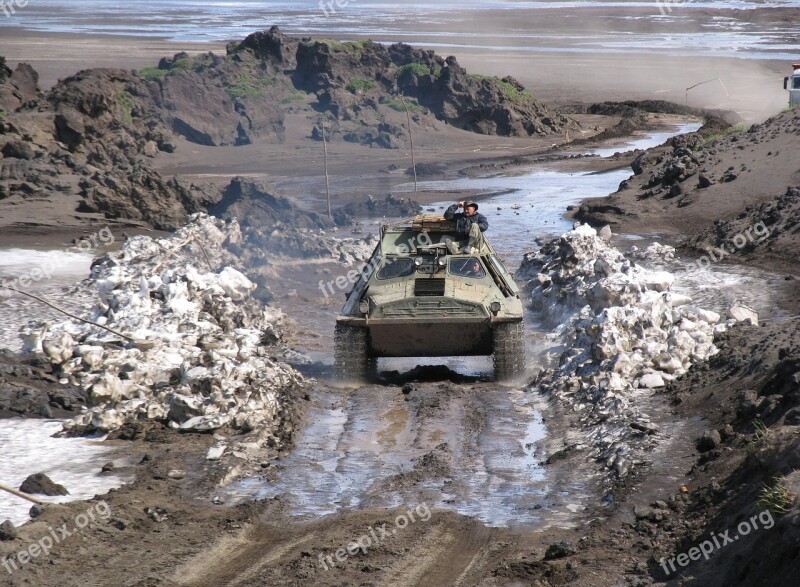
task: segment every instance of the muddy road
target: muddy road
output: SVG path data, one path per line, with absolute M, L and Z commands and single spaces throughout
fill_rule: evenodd
M 278 303 L 292 319 L 294 347 L 309 354 L 310 361 L 296 366 L 316 380 L 296 435 L 294 448 L 258 473 L 230 484 L 221 491 L 227 505 L 255 503 L 262 509 L 236 535 L 228 535 L 179 566 L 172 577 L 173 585 L 444 585 L 511 584 L 509 576 L 526 576 L 524 569 L 509 570 L 503 561 L 546 545 L 550 532 L 579 527 L 597 516 L 593 510 L 602 495 L 602 475 L 588 465 L 582 469 L 545 464 L 549 454 L 564 446 L 564 419 L 549 404 L 520 385 L 502 385 L 492 381 L 490 358 L 416 359 L 380 360 L 378 381 L 359 386 L 341 386 L 332 381 L 332 329 L 342 300 L 322 296 L 315 277 L 337 271 L 335 266 L 310 268 L 302 264 L 285 268 L 283 283 L 273 288 Z M 530 376 L 543 366 L 554 345 L 531 325 L 527 333 Z M 560 431 L 555 441 L 549 437 L 551 425 Z

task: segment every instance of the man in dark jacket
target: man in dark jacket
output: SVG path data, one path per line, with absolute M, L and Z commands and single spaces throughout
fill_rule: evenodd
M 483 237 L 482 233 L 488 229 L 488 221 L 485 216 L 477 212 L 478 208 L 477 204 L 473 202 L 466 202 L 462 201 L 448 207 L 444 214 L 444 218 L 448 220 L 454 220 L 456 223 L 456 232 L 460 235 L 468 235 L 469 238 L 468 243 L 463 250 L 459 251 L 456 243 L 448 242 L 448 247 L 451 253 L 456 254 L 460 252 L 464 252 L 472 254 L 479 252 L 483 244 Z M 463 207 L 464 212 L 455 212 L 459 207 Z

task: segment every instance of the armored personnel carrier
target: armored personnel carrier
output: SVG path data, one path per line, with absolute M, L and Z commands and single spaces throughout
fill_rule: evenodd
M 362 380 L 370 378 L 378 357 L 428 357 L 492 355 L 496 380 L 507 380 L 523 373 L 525 366 L 523 310 L 518 287 L 485 237 L 479 249 L 473 248 L 462 254 L 467 242 L 466 236 L 456 234 L 454 223 L 439 216 L 422 215 L 409 220 L 381 226 L 379 242 L 369 261 L 360 271 L 337 320 L 335 334 L 335 374 L 341 380 Z

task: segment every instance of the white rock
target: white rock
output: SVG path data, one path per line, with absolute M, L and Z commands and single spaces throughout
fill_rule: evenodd
M 639 386 L 646 388 L 654 388 L 663 387 L 665 383 L 661 375 L 656 373 L 651 373 L 642 376 L 639 380 Z
M 225 445 L 219 445 L 217 446 L 213 446 L 209 448 L 206 455 L 206 459 L 212 461 L 216 461 L 220 459 L 225 452 L 227 448 Z
M 256 286 L 239 271 L 231 267 L 226 267 L 219 273 L 219 285 L 224 290 L 226 295 L 234 301 L 241 301 L 249 297 L 250 293 Z
M 674 292 L 670 292 L 670 302 L 673 307 L 677 307 L 688 304 L 692 304 L 692 299 L 690 296 Z
M 104 355 L 105 353 L 103 347 L 94 345 L 80 345 L 75 348 L 75 355 L 81 357 L 82 361 L 90 371 L 94 371 L 99 369 L 103 364 Z
M 190 419 L 180 424 L 180 430 L 191 430 L 204 431 L 213 430 L 222 427 L 230 421 L 230 416 L 217 414 L 215 415 L 198 416 Z
M 758 325 L 758 313 L 753 309 L 739 302 L 735 302 L 728 311 L 729 317 L 737 321 L 746 322 L 752 325 Z
M 698 319 L 709 324 L 716 324 L 720 319 L 720 315 L 717 313 L 709 310 L 705 310 L 692 305 L 688 305 L 681 308 L 684 308 Z
M 62 332 L 51 337 L 45 338 L 42 342 L 42 346 L 44 353 L 50 360 L 54 364 L 59 364 L 64 363 L 72 358 L 75 345 L 74 339 L 66 332 Z
M 674 282 L 675 278 L 673 274 L 663 271 L 658 271 L 656 272 L 647 272 L 642 275 L 642 281 L 649 289 L 661 292 L 669 291 Z
M 20 329 L 20 337 L 22 341 L 22 351 L 26 353 L 43 353 L 42 342 L 43 338 L 46 334 L 47 330 L 47 326 L 41 327 L 33 327 L 25 326 Z
M 90 395 L 93 405 L 99 405 L 105 402 L 112 402 L 121 399 L 123 395 L 122 382 L 118 377 L 107 372 L 102 374 L 92 386 L 90 391 Z

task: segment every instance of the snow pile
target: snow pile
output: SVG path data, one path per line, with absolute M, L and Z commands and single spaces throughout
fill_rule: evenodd
M 289 366 L 268 357 L 269 347 L 280 341 L 283 316 L 280 311 L 264 307 L 251 297 L 256 286 L 232 265 L 236 261 L 226 249 L 242 239 L 238 223 L 222 221 L 205 215 L 195 215 L 190 223 L 168 238 L 154 239 L 143 235 L 129 239 L 118 252 L 110 253 L 94 266 L 90 277 L 75 287 L 95 291 L 97 301 L 85 317 L 132 338 L 134 342 L 88 324 L 72 319 L 51 325 L 41 324 L 26 327 L 22 334 L 27 350 L 45 353 L 63 382 L 82 387 L 88 395 L 91 408 L 63 425 L 72 434 L 112 430 L 139 419 L 161 420 L 183 430 L 212 430 L 227 425 L 241 433 L 257 429 L 264 439 L 276 434 L 283 418 L 288 417 L 283 408 L 288 390 L 305 380 Z
M 350 267 L 365 262 L 370 258 L 378 240 L 375 235 L 368 235 L 364 238 L 340 237 L 337 231 L 301 228 L 282 227 L 278 228 L 248 226 L 243 233 L 249 246 L 242 249 L 243 259 L 248 266 L 259 266 L 263 264 L 272 264 L 282 258 L 303 259 L 321 259 L 339 263 Z
M 561 356 L 558 368 L 542 373 L 535 383 L 541 390 L 553 393 L 569 402 L 589 431 L 588 444 L 593 457 L 601 459 L 620 476 L 626 475 L 629 467 L 628 448 L 624 441 L 643 432 L 653 434 L 658 430 L 635 405 L 635 398 L 649 389 L 661 387 L 684 373 L 694 363 L 704 361 L 718 352 L 713 342 L 715 334 L 727 329 L 719 314 L 693 306 L 690 298 L 670 291 L 675 276 L 665 271 L 650 271 L 636 264 L 598 237 L 597 232 L 587 225 L 577 225 L 574 229 L 545 245 L 539 252 L 527 254 L 518 275 L 530 278 L 532 304 L 547 324 L 558 325 L 555 331 L 566 336 L 566 349 Z M 654 244 L 644 253 L 662 258 L 675 252 Z

